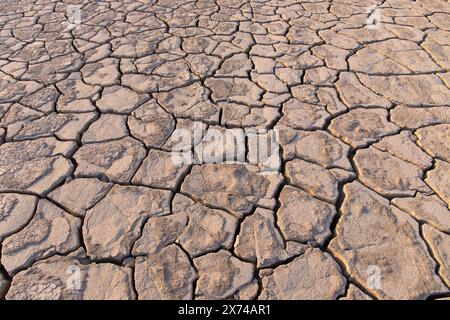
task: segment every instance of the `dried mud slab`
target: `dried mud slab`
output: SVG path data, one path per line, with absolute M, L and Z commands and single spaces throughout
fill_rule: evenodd
M 198 271 L 199 275 L 197 282 L 195 295 L 200 299 L 224 299 L 232 295 L 253 281 L 254 267 L 252 264 L 241 261 L 230 254 L 229 251 L 221 250 L 216 253 L 211 253 L 194 259 L 194 263 Z
M 318 244 L 322 244 L 331 234 L 330 226 L 336 211 L 335 207 L 330 204 L 315 198 L 303 191 L 293 187 L 287 186 L 281 191 L 280 198 L 281 205 L 277 215 L 280 228 L 287 240 L 296 241 L 303 243 Z
M 434 256 L 439 264 L 439 273 L 447 285 L 448 286 L 450 282 L 450 237 L 449 235 L 439 231 L 428 225 L 424 225 L 423 230 L 424 239 L 427 241 L 430 246 Z
M 358 150 L 354 158 L 355 163 L 358 171 L 360 181 L 386 197 L 407 196 L 414 196 L 417 191 L 428 193 L 431 191 L 423 180 L 423 171 L 418 167 L 397 157 L 393 156 L 386 152 L 383 152 L 373 147 L 366 149 Z
M 450 160 L 450 125 L 444 124 L 440 125 L 432 126 L 418 129 L 415 133 L 418 138 L 418 144 L 429 154 L 434 158 L 437 158 L 449 162 Z
M 151 150 L 134 176 L 132 182 L 137 184 L 151 187 L 175 190 L 182 180 L 182 179 L 188 172 L 189 166 L 181 163 L 179 164 L 175 161 L 172 153 L 155 150 Z
M 402 210 L 408 213 L 418 220 L 426 222 L 438 229 L 446 232 L 450 232 L 450 211 L 446 203 L 441 200 L 438 196 L 434 195 L 427 196 L 418 192 L 414 198 L 396 198 L 392 200 L 393 204 Z
M 192 170 L 182 184 L 181 191 L 189 194 L 193 197 L 201 200 L 215 207 L 226 209 L 230 211 L 238 217 L 249 213 L 255 205 L 266 206 L 270 208 L 275 206 L 275 200 L 273 197 L 280 180 L 279 175 L 272 175 L 266 176 L 259 173 L 257 168 L 249 165 L 233 164 L 208 164 L 200 166 L 194 166 Z
M 139 238 L 143 224 L 150 216 L 167 214 L 170 211 L 169 204 L 171 192 L 143 187 L 125 186 L 115 185 L 106 196 L 92 208 L 86 212 L 83 227 L 83 235 L 88 255 L 97 259 L 113 259 L 120 260 L 128 256 L 131 250 L 133 243 Z
M 141 143 L 131 137 L 127 137 L 122 139 L 113 141 L 89 144 L 84 145 L 73 155 L 78 164 L 75 174 L 76 177 L 105 177 L 112 181 L 122 183 L 128 183 L 138 168 L 146 153 L 145 149 Z
M 13 274 L 24 268 L 31 266 L 34 262 L 51 256 L 57 254 L 66 254 L 74 250 L 80 246 L 80 242 L 79 231 L 81 227 L 81 220 L 72 216 L 47 200 L 40 200 L 36 212 L 30 222 L 20 231 L 4 239 L 1 252 L 2 256 L 2 263 L 8 273 Z
M 345 265 L 347 270 L 352 273 L 357 281 L 378 298 L 385 299 L 423 299 L 433 293 L 445 292 L 445 287 L 439 278 L 434 272 L 436 264 L 428 252 L 425 242 L 420 236 L 418 223 L 403 211 L 389 205 L 390 202 L 357 182 L 353 182 L 344 187 L 345 198 L 342 207 L 342 215 L 336 227 L 336 237 L 330 242 L 330 249 Z M 381 276 L 378 280 L 370 276 Z
M 77 216 L 82 217 L 85 215 L 87 210 L 91 208 L 105 196 L 114 185 L 111 183 L 106 183 L 94 178 L 79 178 L 73 180 L 66 184 L 65 184 L 51 192 L 48 197 L 57 202 L 69 212 Z
M 355 148 L 359 148 L 367 146 L 369 143 L 377 141 L 382 137 L 397 132 L 398 127 L 387 120 L 388 112 L 383 109 L 370 109 L 358 108 L 333 119 L 329 127 L 330 132 Z
M 446 202 L 448 207 L 450 208 L 450 164 L 444 161 L 436 160 L 435 167 L 427 173 L 427 177 L 425 180 L 428 185 L 435 191 L 438 196 Z
M 255 262 L 258 268 L 262 268 L 269 267 L 286 260 L 294 256 L 304 252 L 306 246 L 292 241 L 285 242 L 282 235 L 276 225 L 274 212 L 270 210 L 258 208 L 251 216 L 246 217 L 244 221 L 241 223 L 240 232 L 236 240 L 235 249 L 235 253 L 246 261 L 249 260 Z
M 45 194 L 62 181 L 73 171 L 73 166 L 70 160 L 66 159 L 73 153 L 76 145 L 72 142 L 63 142 L 59 141 L 54 138 L 44 138 L 28 141 L 7 143 L 0 145 L 0 164 L 1 168 L 0 175 L 0 191 L 28 191 L 40 194 Z
M 223 248 L 230 249 L 233 243 L 238 223 L 237 219 L 232 215 L 222 210 L 209 208 L 181 194 L 176 194 L 172 201 L 172 214 L 163 216 L 155 216 L 151 217 L 143 228 L 141 236 L 135 243 L 132 252 L 133 255 L 151 254 L 160 251 L 161 249 L 174 243 L 179 244 L 190 256 L 195 257 Z
M 38 200 L 35 196 L 11 193 L 6 193 L 4 194 L 0 194 L 0 239 L 4 239 L 5 237 L 18 231 L 24 227 L 29 221 L 33 217 Z
M 330 300 L 335 299 L 340 294 L 344 292 L 346 280 L 342 275 L 339 267 L 330 255 L 322 252 L 318 249 L 309 249 L 302 255 L 285 265 L 282 265 L 274 269 L 272 273 L 268 275 L 263 275 L 262 280 L 263 289 L 259 298 L 261 300 L 306 300 L 313 299 Z
M 136 284 L 136 289 L 141 300 L 160 300 L 175 299 L 180 300 L 184 299 L 188 300 L 192 299 L 193 288 L 194 282 L 197 278 L 197 272 L 192 266 L 187 256 L 180 248 L 175 245 L 171 245 L 158 252 L 147 257 L 139 257 L 136 259 L 135 272 L 134 276 Z M 170 274 L 169 278 L 166 276 Z
M 350 147 L 341 141 L 325 131 L 309 131 L 291 130 L 284 127 L 280 127 L 280 144 L 283 149 L 283 158 L 288 159 L 299 158 L 322 166 L 326 168 L 339 168 L 347 170 L 352 170 L 351 164 L 348 158 Z
M 93 263 L 89 264 L 82 264 L 77 259 L 68 257 L 54 257 L 37 263 L 28 269 L 17 274 L 14 278 L 6 297 L 9 300 L 131 300 L 136 298 L 133 288 L 132 281 L 132 269 L 128 267 L 120 267 L 116 265 L 108 263 L 97 264 Z

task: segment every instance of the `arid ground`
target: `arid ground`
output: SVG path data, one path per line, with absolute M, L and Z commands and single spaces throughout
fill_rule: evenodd
M 126 1 L 50 0 L 0 0 L 0 298 L 17 299 L 434 299 L 450 297 L 450 4 L 442 0 L 157 0 Z

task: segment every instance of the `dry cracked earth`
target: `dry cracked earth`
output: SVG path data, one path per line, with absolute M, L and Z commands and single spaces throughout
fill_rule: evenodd
M 450 2 L 439 0 L 214 0 L 103 1 L 3 0 L 0 4 L 0 298 L 13 299 L 431 299 L 450 297 Z M 196 123 L 201 129 L 181 149 L 198 156 L 198 147 L 214 132 L 276 132 L 281 161 L 267 170 L 264 163 L 255 161 L 246 136 L 244 150 L 225 150 L 226 154 L 243 155 L 245 161 L 176 163 L 171 156 L 179 147 L 177 132 L 192 132 Z M 368 19 L 377 12 L 380 16 L 371 24 Z

